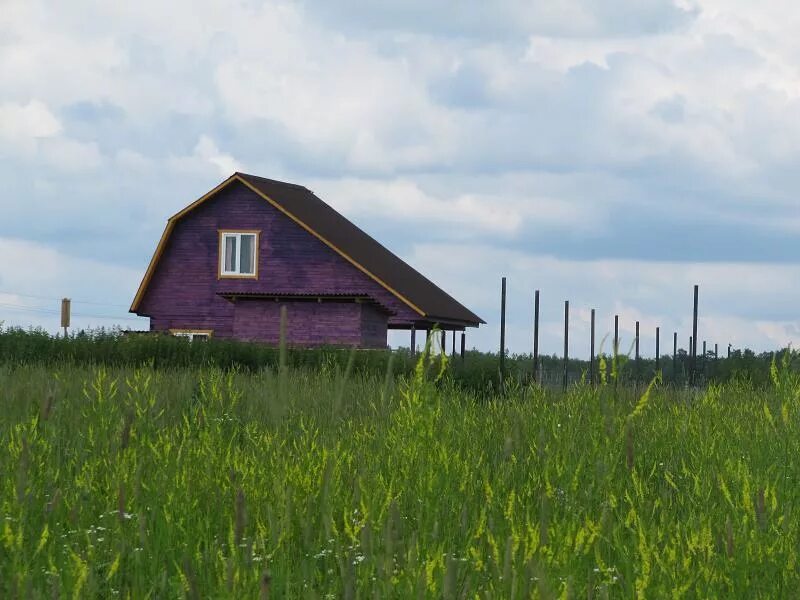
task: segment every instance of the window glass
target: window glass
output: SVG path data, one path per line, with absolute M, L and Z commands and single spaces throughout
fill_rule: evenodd
M 242 234 L 240 240 L 241 249 L 240 260 L 240 274 L 254 274 L 255 272 L 254 256 L 255 236 L 254 234 Z
M 236 273 L 237 261 L 236 253 L 237 247 L 237 239 L 235 235 L 225 235 L 224 271 L 230 273 Z
M 257 245 L 258 233 L 238 232 L 221 232 L 220 257 L 219 256 L 220 265 L 219 272 L 221 276 L 255 276 L 257 271 L 258 251 Z

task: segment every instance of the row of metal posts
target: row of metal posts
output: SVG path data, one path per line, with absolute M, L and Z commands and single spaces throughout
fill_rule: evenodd
M 689 341 L 690 371 L 690 384 L 694 385 L 697 381 L 697 357 L 695 340 L 697 339 L 699 286 L 694 284 L 692 336 Z M 499 368 L 500 390 L 504 389 L 505 379 L 505 332 L 506 310 L 506 277 L 501 278 L 501 314 Z M 537 380 L 539 365 L 539 325 L 540 291 L 535 289 L 534 298 L 533 372 L 533 381 Z M 564 342 L 563 365 L 563 388 L 567 388 L 569 373 L 569 300 L 564 304 Z M 589 381 L 595 383 L 595 336 L 596 310 L 591 308 L 590 327 L 590 344 Z M 640 322 L 635 321 L 635 359 L 638 373 L 640 360 Z M 619 353 L 619 315 L 614 316 L 614 338 L 613 353 L 616 357 Z M 656 369 L 660 369 L 660 327 L 655 328 L 655 357 Z M 678 333 L 673 333 L 673 374 L 677 372 Z M 718 358 L 718 345 L 714 344 L 714 357 Z M 703 354 L 704 360 L 706 355 L 706 342 L 703 341 Z

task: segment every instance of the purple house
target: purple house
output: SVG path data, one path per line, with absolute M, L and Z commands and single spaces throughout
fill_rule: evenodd
M 211 336 L 274 343 L 279 342 L 281 306 L 287 309 L 286 332 L 288 344 L 299 346 L 330 345 L 385 348 L 388 329 L 410 329 L 412 341 L 416 330 L 428 330 L 436 326 L 443 330 L 461 331 L 485 322 L 322 201 L 305 187 L 240 173 L 235 174 L 169 219 L 129 311 L 150 318 L 150 330 L 195 338 Z

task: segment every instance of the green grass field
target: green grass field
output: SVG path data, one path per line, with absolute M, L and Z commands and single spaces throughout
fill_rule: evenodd
M 575 387 L 566 393 L 513 385 L 505 397 L 488 400 L 437 378 L 438 361 L 414 375 L 397 378 L 342 373 L 338 367 L 240 372 L 215 369 L 0 365 L 0 598 L 368 598 L 631 598 L 635 597 L 772 598 L 793 596 L 800 587 L 797 558 L 800 535 L 800 384 L 790 369 L 777 369 L 771 387 L 732 383 L 697 391 L 654 386 L 650 393 L 624 386 Z

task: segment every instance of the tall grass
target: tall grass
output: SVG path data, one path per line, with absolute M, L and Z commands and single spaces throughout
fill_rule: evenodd
M 661 597 L 772 598 L 789 596 L 798 589 L 799 405 L 800 382 L 787 365 L 775 364 L 770 389 L 736 381 L 699 391 L 680 391 L 654 383 L 643 396 L 627 386 L 575 387 L 564 393 L 516 384 L 504 398 L 487 399 L 453 384 L 439 359 L 420 363 L 411 375 L 377 375 L 330 364 L 320 369 L 225 370 L 215 367 L 46 366 L 16 362 L 0 365 L 0 563 L 0 597 L 63 597 L 396 598 Z
M 269 345 L 221 339 L 192 343 L 185 339 L 164 335 L 125 335 L 118 331 L 99 330 L 78 332 L 66 338 L 35 330 L 5 329 L 0 324 L 0 362 L 33 363 L 57 367 L 104 365 L 110 367 L 150 366 L 156 369 L 194 368 L 208 366 L 254 372 L 264 368 L 278 368 L 281 360 L 280 349 Z M 354 372 L 382 377 L 391 359 L 393 371 L 399 375 L 411 375 L 416 361 L 407 348 L 396 350 L 360 350 L 353 353 L 347 348 L 323 347 L 314 349 L 288 348 L 283 356 L 286 366 L 294 368 L 345 368 L 349 362 Z M 734 380 L 748 381 L 759 387 L 770 382 L 770 366 L 775 354 L 735 351 L 730 358 L 715 360 L 711 355 L 698 358 L 698 381 L 716 383 Z M 680 351 L 674 362 L 671 357 L 663 357 L 658 369 L 653 359 L 636 361 L 624 356 L 597 362 L 605 365 L 604 375 L 618 382 L 646 384 L 658 370 L 663 374 L 663 382 L 681 386 L 687 383 L 691 360 Z M 472 350 L 466 352 L 464 362 L 457 356 L 449 366 L 451 380 L 463 388 L 490 396 L 499 388 L 498 354 Z M 519 354 L 506 357 L 506 380 L 530 381 L 533 373 L 533 362 L 530 354 Z M 539 381 L 547 386 L 560 386 L 563 379 L 563 360 L 554 355 L 540 357 Z M 588 379 L 589 361 L 569 359 L 570 382 Z M 784 350 L 777 353 L 778 361 L 788 355 L 794 362 L 794 368 L 800 367 L 798 356 Z

